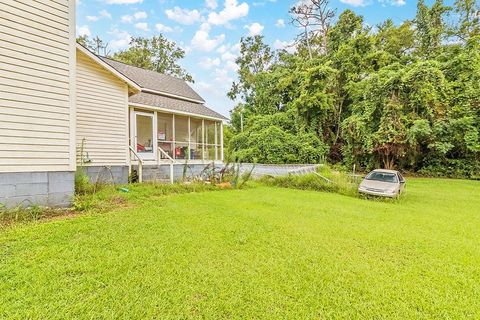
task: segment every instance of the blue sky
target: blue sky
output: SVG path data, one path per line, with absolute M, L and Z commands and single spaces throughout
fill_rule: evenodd
M 93 36 L 97 35 L 108 42 L 112 52 L 126 47 L 131 36 L 151 36 L 161 32 L 168 38 L 174 41 L 186 51 L 186 58 L 180 63 L 195 79 L 193 86 L 206 101 L 209 107 L 227 116 L 234 103 L 227 98 L 226 94 L 235 78 L 235 59 L 239 49 L 238 42 L 242 36 L 260 34 L 264 35 L 267 43 L 276 48 L 282 48 L 294 38 L 297 30 L 289 24 L 288 8 L 298 0 L 142 0 L 77 0 L 77 34 Z M 338 13 L 348 8 L 365 17 L 366 24 L 374 25 L 388 18 L 398 24 L 404 20 L 414 18 L 417 1 L 407 0 L 331 0 L 331 7 L 336 9 Z

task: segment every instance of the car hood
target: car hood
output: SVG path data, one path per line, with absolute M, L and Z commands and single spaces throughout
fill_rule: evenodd
M 363 180 L 361 184 L 360 183 L 360 187 L 376 189 L 381 190 L 394 190 L 398 188 L 399 184 L 397 183 L 393 183 L 380 181 L 372 180 Z

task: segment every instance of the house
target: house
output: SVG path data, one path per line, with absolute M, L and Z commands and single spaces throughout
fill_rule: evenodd
M 0 203 L 8 207 L 32 204 L 55 206 L 69 206 L 74 192 L 74 176 L 78 167 L 82 166 L 93 181 L 108 174 L 118 182 L 126 183 L 132 170 L 141 171 L 143 180 L 179 178 L 187 161 L 191 171 L 198 171 L 212 161 L 221 162 L 223 158 L 222 122 L 226 119 L 205 106 L 205 101 L 183 80 L 130 66 L 93 54 L 75 42 L 75 1 L 71 0 L 15 0 L 0 0 Z
M 82 164 L 92 179 L 97 179 L 108 166 L 108 172 L 103 172 L 108 178 L 111 172 L 117 182 L 127 183 L 130 170 L 142 164 L 142 180 L 177 179 L 181 176 L 186 162 L 191 171 L 199 173 L 209 162 L 223 162 L 223 116 L 205 106 L 205 102 L 184 80 L 132 66 L 93 54 L 77 43 L 77 98 L 76 139 L 79 158 L 77 162 Z

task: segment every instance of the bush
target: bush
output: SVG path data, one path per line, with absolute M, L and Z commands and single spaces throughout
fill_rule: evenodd
M 234 137 L 231 142 L 232 156 L 244 162 L 256 162 L 266 164 L 293 163 L 319 163 L 323 161 L 328 150 L 328 148 L 322 143 L 318 137 L 313 134 L 301 133 L 296 134 L 290 133 L 277 125 L 274 125 L 257 130 L 249 130 Z
M 93 193 L 94 187 L 94 186 L 90 181 L 89 177 L 88 176 L 85 172 L 83 168 L 79 167 L 75 173 L 75 194 L 86 194 Z
M 470 160 L 460 159 L 450 159 L 443 161 L 435 160 L 437 161 L 432 161 L 423 167 L 418 173 L 425 176 L 432 177 L 464 178 L 465 179 L 480 179 L 480 161 L 474 159 Z

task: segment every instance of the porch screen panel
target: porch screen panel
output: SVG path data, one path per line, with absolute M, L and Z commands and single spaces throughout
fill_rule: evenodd
M 153 153 L 153 143 L 152 139 L 153 125 L 153 119 L 151 116 L 139 115 L 137 113 L 136 118 L 137 135 L 136 142 L 137 142 L 136 149 L 137 153 Z
M 190 118 L 190 145 L 191 149 L 190 158 L 192 160 L 202 160 L 203 141 L 202 136 L 202 119 Z
M 216 124 L 214 121 L 205 120 L 205 141 L 205 160 L 217 160 L 216 153 L 216 147 L 217 147 L 215 134 Z
M 222 132 L 222 128 L 221 128 L 223 124 L 220 122 L 216 122 L 216 132 L 217 136 L 216 141 L 216 159 L 219 160 L 223 160 L 222 157 L 221 151 L 222 137 L 221 138 Z
M 188 117 L 176 115 L 175 118 L 175 147 L 174 151 L 175 159 L 188 159 L 189 134 L 188 127 L 188 123 L 189 119 Z
M 173 158 L 173 152 L 174 148 L 173 143 L 174 143 L 173 134 L 173 115 L 171 114 L 157 113 L 157 138 L 159 147 L 169 154 L 169 156 Z M 160 156 L 164 158 L 162 154 Z

